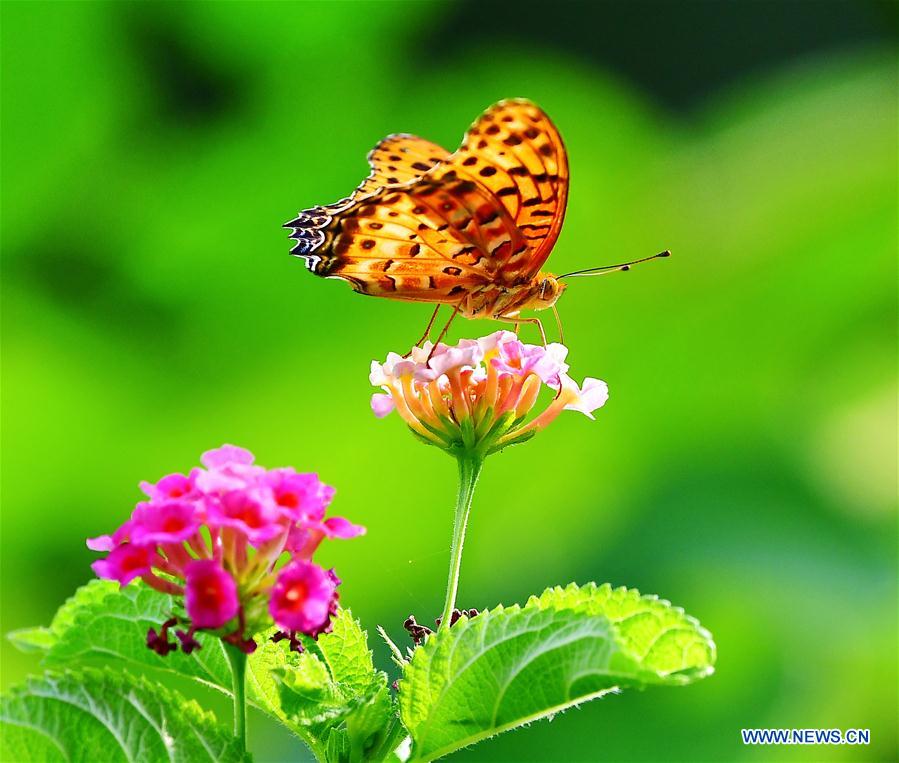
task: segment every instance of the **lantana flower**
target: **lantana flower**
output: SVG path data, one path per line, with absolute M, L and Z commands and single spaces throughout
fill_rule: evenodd
M 180 624 L 175 633 L 186 653 L 200 647 L 193 634 L 201 630 L 212 632 L 247 654 L 257 648 L 252 636 L 275 622 L 281 630 L 276 639 L 289 638 L 292 648 L 300 651 L 299 633 L 314 637 L 328 631 L 337 606 L 339 578 L 310 560 L 324 538 L 350 538 L 364 533 L 364 528 L 341 517 L 324 517 L 335 491 L 312 474 L 297 473 L 291 468 L 266 469 L 255 464 L 251 452 L 230 444 L 202 454 L 204 468 L 193 469 L 189 475 L 169 474 L 155 483 L 142 482 L 140 486 L 148 499 L 137 504 L 129 519 L 112 534 L 87 540 L 90 549 L 109 553 L 92 564 L 97 576 L 117 581 L 124 587 L 138 577 L 156 590 L 182 598 L 186 617 L 176 615 L 148 633 L 147 646 L 163 655 L 177 647 L 169 638 L 169 630 Z
M 376 416 L 383 417 L 395 410 L 418 438 L 456 457 L 459 468 L 459 490 L 456 504 L 447 591 L 442 617 L 437 619 L 438 627 L 449 627 L 461 617 L 471 617 L 476 611 L 455 609 L 464 539 L 474 491 L 485 457 L 508 446 L 528 440 L 551 423 L 564 410 L 576 410 L 593 419 L 593 412 L 605 404 L 609 393 L 604 381 L 587 377 L 581 385 L 568 376 L 567 348 L 560 343 L 538 346 L 522 343 L 513 332 L 499 331 L 479 339 L 462 339 L 454 346 L 426 343 L 405 357 L 392 352 L 383 363 L 371 362 L 370 383 L 382 390 L 372 396 L 371 407 Z M 405 626 L 417 644 L 431 631 L 410 617 Z M 544 407 L 538 402 L 544 387 L 553 395 Z
M 391 352 L 384 363 L 372 361 L 370 382 L 384 391 L 372 396 L 371 407 L 376 416 L 383 417 L 395 410 L 420 439 L 456 455 L 466 452 L 484 456 L 529 438 L 548 425 L 564 410 L 580 411 L 592 419 L 594 411 L 606 403 L 608 392 L 605 382 L 589 377 L 580 386 L 568 375 L 567 348 L 557 342 L 544 347 L 522 343 L 511 331 L 499 331 L 477 340 L 464 339 L 454 346 L 426 344 L 413 350 L 408 358 Z M 533 415 L 542 388 L 549 388 L 554 397 L 545 408 Z

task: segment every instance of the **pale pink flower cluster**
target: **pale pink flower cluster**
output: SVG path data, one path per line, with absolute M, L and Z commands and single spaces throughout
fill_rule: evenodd
M 500 331 L 476 340 L 463 339 L 454 346 L 425 344 L 406 357 L 391 352 L 384 363 L 371 362 L 370 382 L 384 391 L 372 396 L 372 410 L 380 418 L 395 410 L 416 434 L 425 441 L 453 453 L 469 452 L 485 455 L 527 439 L 554 420 L 564 410 L 580 411 L 592 419 L 594 411 L 603 405 L 608 397 L 607 385 L 598 379 L 588 378 L 580 386 L 568 375 L 567 348 L 557 342 L 544 347 L 522 343 L 513 332 Z M 551 389 L 554 397 L 542 411 L 528 420 L 543 387 Z
M 298 473 L 290 467 L 267 470 L 255 464 L 253 454 L 242 448 L 226 445 L 202 454 L 203 468 L 195 468 L 188 475 L 170 474 L 155 483 L 143 482 L 140 486 L 148 499 L 137 504 L 129 519 L 112 534 L 87 540 L 89 548 L 109 554 L 91 565 L 99 577 L 116 580 L 123 586 L 138 578 L 157 590 L 183 598 L 187 619 L 175 616 L 157 632 L 151 628 L 147 645 L 162 655 L 176 647 L 168 638 L 168 629 L 182 621 L 190 628 L 176 632 L 186 652 L 198 647 L 193 634 L 202 629 L 218 631 L 222 638 L 248 652 L 256 648 L 252 636 L 274 621 L 298 649 L 297 631 L 314 637 L 328 629 L 338 600 L 336 575 L 310 560 L 324 538 L 349 538 L 364 533 L 364 528 L 339 517 L 324 517 L 335 490 L 310 473 Z

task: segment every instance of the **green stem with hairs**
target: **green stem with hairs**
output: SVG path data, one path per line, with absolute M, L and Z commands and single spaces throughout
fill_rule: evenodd
M 247 748 L 246 741 L 246 713 L 245 680 L 247 655 L 232 644 L 224 643 L 224 650 L 228 659 L 232 674 L 234 726 L 234 736 L 239 740 L 241 752 L 246 753 Z
M 446 596 L 440 627 L 449 627 L 458 589 L 464 539 L 475 488 L 483 463 L 482 456 L 468 452 L 457 455 L 459 470 L 459 489 L 455 512 L 454 525 L 449 573 Z

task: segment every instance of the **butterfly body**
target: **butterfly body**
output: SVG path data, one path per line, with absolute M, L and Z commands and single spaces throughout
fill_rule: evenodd
M 308 269 L 317 275 L 347 281 L 357 292 L 399 300 L 447 304 L 466 317 L 516 320 L 521 310 L 550 308 L 562 293 L 563 285 L 541 269 L 555 243 L 563 222 L 568 190 L 568 158 L 558 132 L 545 113 L 528 100 L 515 99 L 497 102 L 470 127 L 459 150 L 451 154 L 428 140 L 405 134 L 389 135 L 368 154 L 372 172 L 352 195 L 334 204 L 307 209 L 287 224 L 296 243 L 290 253 L 304 259 Z
M 507 287 L 497 284 L 492 284 L 470 292 L 459 304 L 459 313 L 468 318 L 486 318 L 498 320 L 516 320 L 523 310 L 542 310 L 552 307 L 566 286 L 549 273 L 540 273 L 533 280 L 520 285 Z

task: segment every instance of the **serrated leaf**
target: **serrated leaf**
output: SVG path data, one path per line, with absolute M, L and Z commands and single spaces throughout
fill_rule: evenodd
M 190 763 L 209 761 L 232 763 L 249 760 L 229 731 L 217 723 L 214 716 L 175 693 L 143 679 L 109 671 L 84 670 L 79 672 L 48 673 L 11 692 L 0 700 L 0 759 L 25 763 L 29 761 L 65 761 L 91 763 L 95 761 L 166 761 Z
M 499 608 L 459 622 L 451 628 L 439 630 L 417 649 L 404 671 L 399 694 L 401 717 L 413 740 L 412 759 L 431 760 L 496 734 L 550 715 L 618 688 L 656 684 L 680 685 L 711 673 L 716 653 L 710 635 L 693 619 L 656 597 L 641 597 L 638 592 L 593 585 L 549 590 L 530 600 L 525 607 Z
M 41 627 L 27 628 L 9 632 L 6 637 L 18 650 L 24 653 L 46 652 L 52 646 L 56 639 L 52 632 L 49 628 Z
M 79 664 L 108 664 L 112 661 L 122 662 L 132 667 L 178 673 L 231 696 L 231 672 L 221 640 L 202 633 L 196 635 L 202 647 L 189 655 L 176 651 L 162 657 L 146 647 L 147 628 L 156 628 L 177 610 L 178 604 L 172 597 L 158 592 L 142 584 L 134 584 L 121 588 L 115 582 L 95 580 L 80 588 L 60 609 L 48 629 L 31 629 L 47 632 L 45 643 L 49 644 L 43 662 L 46 667 L 60 669 Z M 280 706 L 280 693 L 273 674 L 275 669 L 292 667 L 298 656 L 288 651 L 285 645 L 271 643 L 267 632 L 257 636 L 258 648 L 248 659 L 246 676 L 247 696 L 250 703 L 281 721 L 287 722 Z
M 281 708 L 296 723 L 302 726 L 321 731 L 332 721 L 342 716 L 346 709 L 347 701 L 332 678 L 327 666 L 315 655 L 307 651 L 299 655 L 298 663 L 288 670 L 279 670 L 276 674 L 281 684 Z
M 347 610 L 340 610 L 332 623 L 332 629 L 330 633 L 319 636 L 317 644 L 334 680 L 346 690 L 352 692 L 363 692 L 371 685 L 374 673 L 374 667 L 372 653 L 368 646 L 367 634 Z
M 367 643 L 367 635 L 347 611 L 340 611 L 335 619 L 331 633 L 320 636 L 316 642 L 306 642 L 308 649 L 299 657 L 297 666 L 289 671 L 277 671 L 281 687 L 281 707 L 292 722 L 317 740 L 324 740 L 329 761 L 380 760 L 393 750 L 383 748 L 390 743 L 396 718 L 396 708 L 387 686 L 386 674 L 374 670 L 372 655 Z
M 400 727 L 394 701 L 388 688 L 386 676 L 382 673 L 383 679 L 378 681 L 375 690 L 346 717 L 346 735 L 348 739 L 350 752 L 350 760 L 381 760 L 394 750 L 400 739 L 394 739 L 396 727 Z
M 49 627 L 38 627 L 22 629 L 8 633 L 7 637 L 13 645 L 24 652 L 47 651 L 57 642 L 60 635 L 70 628 L 78 612 L 102 600 L 107 595 L 118 590 L 118 585 L 108 580 L 93 580 L 79 589 L 58 608 Z
M 44 659 L 45 667 L 60 668 L 82 662 L 120 660 L 132 665 L 179 673 L 225 691 L 230 691 L 230 669 L 220 641 L 201 634 L 197 637 L 203 647 L 188 656 L 178 651 L 162 657 L 146 647 L 146 634 L 150 627 L 158 628 L 177 609 L 173 597 L 157 592 L 142 584 L 135 584 L 122 588 L 109 581 L 92 581 L 78 590 L 57 613 L 50 628 L 55 637 Z
M 380 752 L 391 731 L 397 716 L 395 705 L 388 689 L 386 674 L 378 673 L 364 692 L 354 692 L 332 680 L 324 664 L 317 656 L 307 653 L 303 669 L 289 672 L 279 671 L 282 684 L 282 706 L 290 721 L 299 729 L 298 733 L 313 744 L 324 739 L 330 752 L 328 760 L 333 762 L 346 761 L 381 760 L 391 749 Z
M 616 626 L 617 640 L 627 652 L 638 657 L 642 667 L 653 671 L 666 678 L 666 683 L 688 683 L 712 672 L 716 656 L 715 645 L 709 632 L 703 628 L 696 619 L 654 595 L 641 595 L 638 590 L 621 587 L 614 589 L 608 584 L 597 586 L 593 582 L 582 587 L 572 584 L 565 588 L 557 587 L 544 591 L 540 597 L 530 597 L 527 606 L 537 606 L 544 609 L 572 609 L 606 617 Z
M 76 589 L 74 594 L 65 601 L 56 612 L 49 627 L 50 631 L 57 637 L 71 627 L 80 611 L 105 599 L 107 595 L 117 593 L 121 588 L 115 581 L 95 579 Z
M 231 673 L 221 640 L 201 633 L 196 636 L 203 647 L 187 656 L 178 650 L 162 657 L 145 646 L 147 628 L 160 626 L 179 607 L 179 602 L 140 583 L 121 588 L 110 581 L 93 581 L 79 589 L 58 612 L 49 628 L 20 631 L 19 638 L 26 646 L 30 640 L 45 651 L 44 665 L 59 669 L 77 664 L 123 662 L 131 667 L 174 672 L 231 695 Z M 370 701 L 378 686 L 387 681 L 375 672 L 366 634 L 347 610 L 339 610 L 330 633 L 321 635 L 317 641 L 305 640 L 307 651 L 301 655 L 288 650 L 285 642 L 274 644 L 268 639 L 272 631 L 257 635 L 258 649 L 248 658 L 246 680 L 248 701 L 283 723 L 313 747 L 322 743 L 314 734 L 340 724 Z M 290 698 L 294 705 L 286 709 L 282 706 L 282 696 Z M 291 691 L 285 694 L 281 681 L 286 682 Z

